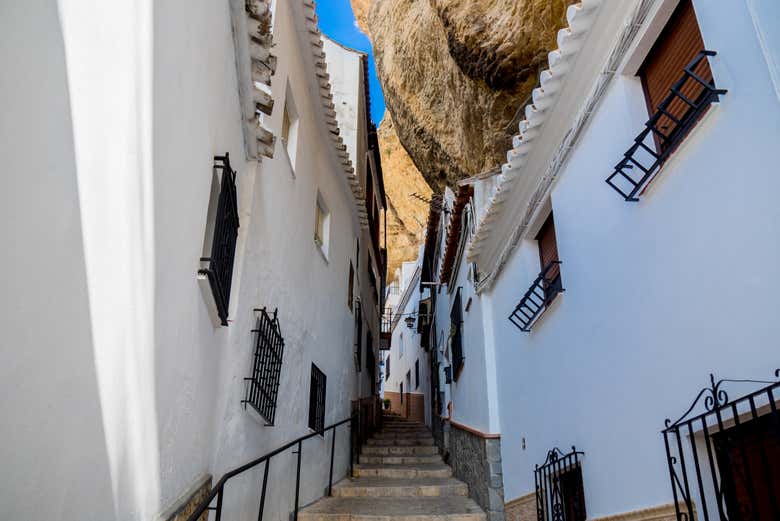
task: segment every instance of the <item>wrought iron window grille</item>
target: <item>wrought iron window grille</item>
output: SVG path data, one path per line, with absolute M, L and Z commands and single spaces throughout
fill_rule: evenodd
M 323 435 L 325 416 L 326 376 L 313 362 L 311 365 L 311 376 L 309 402 L 309 415 L 308 426 L 313 430 Z
M 571 446 L 571 452 L 564 454 L 558 447 L 548 451 L 545 462 L 541 465 L 535 465 L 534 473 L 535 477 L 535 489 L 537 516 L 537 521 L 585 521 L 586 515 L 580 458 L 584 453 Z
M 255 336 L 255 344 L 252 373 L 250 377 L 244 379 L 247 383 L 243 405 L 250 404 L 267 422 L 267 426 L 274 425 L 284 347 L 284 340 L 281 333 L 278 317 L 278 310 L 274 310 L 273 315 L 269 315 L 266 308 L 254 310 L 257 315 L 256 328 L 251 331 Z
M 677 519 L 681 521 L 780 519 L 780 417 L 777 402 L 780 391 L 780 381 L 716 379 L 711 373 L 710 386 L 701 390 L 687 411 L 676 421 L 666 420 L 662 431 L 666 450 L 666 456 Z M 760 384 L 761 388 L 731 401 L 725 384 Z M 780 378 L 780 370 L 775 370 L 775 379 Z
M 463 321 L 462 314 L 462 306 L 461 293 L 462 287 L 458 287 L 450 315 L 451 339 L 452 367 L 452 378 L 457 381 L 461 370 L 464 364 L 465 360 L 463 353 L 462 328 Z
M 701 61 L 717 54 L 715 51 L 703 50 L 684 68 L 682 76 L 672 87 L 668 96 L 658 105 L 657 110 L 644 125 L 644 127 L 605 182 L 628 201 L 635 202 L 639 200 L 638 196 L 653 175 L 673 152 L 712 103 L 718 101 L 720 96 L 727 93 L 727 89 L 717 89 L 714 84 L 707 81 L 694 71 Z M 692 85 L 699 85 L 702 91 L 693 101 L 682 92 Z M 672 114 L 671 105 L 681 101 L 687 108 L 682 116 Z M 669 123 L 673 128 L 668 131 Z
M 540 272 L 508 318 L 517 327 L 524 332 L 530 332 L 532 327 L 536 320 L 551 303 L 559 293 L 564 292 L 560 275 L 560 270 L 554 270 L 556 266 L 560 265 L 562 261 L 551 261 Z
M 210 257 L 201 258 L 207 265 L 198 271 L 198 275 L 207 277 L 215 302 L 220 321 L 223 326 L 228 326 L 228 313 L 235 253 L 239 224 L 236 187 L 236 173 L 231 167 L 228 152 L 223 156 L 215 156 L 214 168 L 222 172 Z

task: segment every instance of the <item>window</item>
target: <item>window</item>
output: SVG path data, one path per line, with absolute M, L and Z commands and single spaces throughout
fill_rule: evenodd
M 373 348 L 373 338 L 371 330 L 367 328 L 366 343 L 366 367 L 370 373 L 373 368 L 374 361 Z
M 285 104 L 283 114 L 281 137 L 281 141 L 291 165 L 294 170 L 297 153 L 297 142 L 299 119 L 291 91 L 288 84 L 286 93 Z
M 678 81 L 684 69 L 704 48 L 703 39 L 697 21 L 693 5 L 691 0 L 681 0 L 639 70 L 638 75 L 642 82 L 649 114 L 654 115 L 662 101 L 670 94 L 670 90 Z M 656 128 L 667 135 L 676 133 L 679 121 L 683 121 L 685 114 L 692 109 L 682 98 L 675 98 L 664 110 L 670 115 L 662 115 L 656 124 Z M 706 94 L 706 90 L 702 84 L 696 81 L 688 81 L 683 84 L 680 91 L 687 99 L 696 102 L 700 101 L 701 96 Z M 700 78 L 709 83 L 714 80 L 707 58 L 699 62 L 694 71 Z M 656 148 L 660 152 L 670 145 L 669 141 L 660 139 L 658 135 L 654 134 Z
M 404 341 L 403 332 L 400 333 L 399 344 L 399 358 L 403 357 L 404 349 Z
M 537 236 L 540 260 L 540 267 L 545 274 L 543 286 L 546 298 L 547 305 L 558 292 L 555 290 L 561 286 L 560 265 L 556 264 L 560 261 L 558 253 L 558 249 L 553 215 L 551 211 L 549 216 L 541 228 Z
M 362 360 L 362 328 L 363 324 L 362 319 L 362 310 L 359 304 L 356 306 L 355 319 L 356 328 L 355 341 L 355 367 L 357 372 L 361 372 Z
M 265 309 L 259 309 L 257 313 L 256 327 L 252 332 L 255 336 L 255 343 L 253 367 L 251 377 L 247 379 L 248 383 L 244 401 L 244 406 L 248 403 L 267 421 L 269 426 L 274 424 L 280 376 L 284 347 L 284 340 L 282 336 L 276 310 L 271 317 Z
M 348 287 L 348 307 L 351 312 L 353 308 L 354 282 L 354 270 L 351 260 L 349 264 Z
M 326 376 L 313 362 L 311 365 L 311 375 L 309 405 L 309 413 L 308 426 L 313 430 L 323 434 L 325 418 L 326 377 Z
M 681 0 L 639 69 L 638 74 L 642 84 L 650 117 L 605 182 L 628 201 L 636 203 L 653 176 L 714 102 L 727 93 L 725 89 L 716 89 L 708 59 L 718 53 L 712 50 L 705 49 L 691 0 Z
M 203 254 L 200 260 L 204 265 L 198 272 L 198 279 L 207 280 L 213 299 L 215 313 L 223 327 L 228 325 L 228 314 L 236 246 L 239 224 L 236 187 L 236 172 L 232 170 L 227 152 L 224 156 L 215 156 L 214 161 L 211 196 L 208 209 L 207 226 Z M 221 180 L 218 174 L 221 173 Z
M 777 419 L 768 414 L 727 429 L 713 436 L 715 450 L 729 519 L 742 519 L 741 513 L 747 511 L 755 514 L 755 519 L 772 519 L 773 503 L 780 497 L 780 468 L 775 464 L 767 464 L 767 462 L 780 462 L 780 433 L 777 429 Z
M 330 215 L 324 202 L 320 194 L 318 192 L 316 204 L 316 212 L 314 238 L 314 242 L 320 249 L 327 259 L 329 240 L 329 235 Z
M 535 469 L 537 516 L 540 521 L 554 521 L 562 518 L 568 521 L 586 521 L 586 515 L 584 490 L 580 458 L 583 454 L 572 447 L 572 452 L 564 454 L 557 448 L 550 450 L 543 465 L 537 465 Z
M 390 361 L 391 357 L 389 355 L 386 360 L 385 367 L 385 379 L 386 381 L 389 379 L 390 373 Z
M 415 362 L 415 369 L 414 367 L 415 375 L 415 389 L 419 389 L 419 360 L 418 358 Z
M 462 302 L 461 295 L 462 287 L 458 287 L 451 311 L 450 316 L 450 332 L 452 360 L 452 369 L 454 381 L 457 381 L 465 359 L 463 355 L 462 338 Z
M 541 270 L 510 315 L 509 320 L 523 332 L 530 332 L 532 326 L 535 321 L 550 304 L 558 294 L 564 291 L 562 285 L 560 267 L 561 263 L 559 259 L 553 214 L 551 213 L 541 227 L 536 239 L 538 243 Z
M 402 382 L 398 385 L 400 385 L 400 403 L 403 404 L 404 389 L 403 382 Z

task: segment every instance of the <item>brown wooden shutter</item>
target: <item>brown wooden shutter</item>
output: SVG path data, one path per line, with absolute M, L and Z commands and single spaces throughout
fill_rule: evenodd
M 705 48 L 691 0 L 681 0 L 677 7 L 646 58 L 638 73 L 642 81 L 649 113 L 651 117 L 657 110 L 659 104 L 669 95 L 671 87 L 682 77 L 684 68 Z M 685 83 L 681 91 L 688 99 L 697 100 L 704 93 L 704 87 L 696 81 L 690 80 Z M 679 120 L 690 107 L 677 97 L 669 106 L 667 111 Z M 704 58 L 693 71 L 703 79 L 711 83 L 713 78 L 708 61 Z M 656 127 L 667 136 L 674 131 L 676 124 L 665 116 L 660 118 Z
M 558 250 L 555 232 L 553 214 L 551 213 L 541 228 L 537 237 L 540 259 L 540 264 L 542 269 L 551 262 L 559 260 Z M 553 279 L 560 274 L 559 266 L 555 266 L 549 273 L 548 278 Z

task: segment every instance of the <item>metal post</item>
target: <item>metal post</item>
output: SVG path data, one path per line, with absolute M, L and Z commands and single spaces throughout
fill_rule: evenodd
M 215 516 L 216 521 L 220 521 L 221 517 L 222 506 L 223 494 L 223 489 L 220 489 L 218 493 L 217 499 L 216 514 L 216 518 Z
M 333 465 L 335 445 L 336 432 L 337 428 L 335 426 L 332 430 L 332 438 L 330 459 L 329 480 L 328 492 L 328 496 L 332 496 L 332 487 L 333 469 Z
M 296 481 L 295 496 L 295 500 L 293 521 L 297 521 L 298 517 L 299 494 L 300 484 L 301 454 L 302 456 L 302 441 L 298 441 L 298 445 L 297 456 L 298 454 L 297 462 Z
M 350 443 L 350 477 L 354 477 L 354 466 L 353 462 L 354 458 L 354 434 L 355 436 L 354 427 L 354 415 L 350 420 L 349 424 L 350 428 L 350 437 L 349 435 Z
M 265 465 L 263 481 L 261 492 L 260 506 L 259 507 L 258 521 L 262 521 L 264 508 L 264 504 L 266 495 L 267 482 L 269 470 L 270 458 L 266 460 Z

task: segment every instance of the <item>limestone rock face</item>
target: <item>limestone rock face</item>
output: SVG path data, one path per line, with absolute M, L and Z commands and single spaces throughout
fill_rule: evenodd
M 503 163 L 519 118 L 521 109 L 538 80 L 538 72 L 545 66 L 548 52 L 555 48 L 555 33 L 564 25 L 567 0 L 351 0 L 359 26 L 366 28 L 373 45 L 379 77 L 398 138 L 423 176 L 437 192 L 457 180 L 495 167 Z
M 391 119 L 386 115 L 380 125 L 378 131 L 378 136 L 386 194 L 388 203 L 387 218 L 388 280 L 394 280 L 396 269 L 405 261 L 412 261 L 416 260 L 424 226 L 428 212 L 428 205 L 419 199 L 410 196 L 413 192 L 429 199 L 432 193 L 431 189 L 416 167 L 398 139 Z

